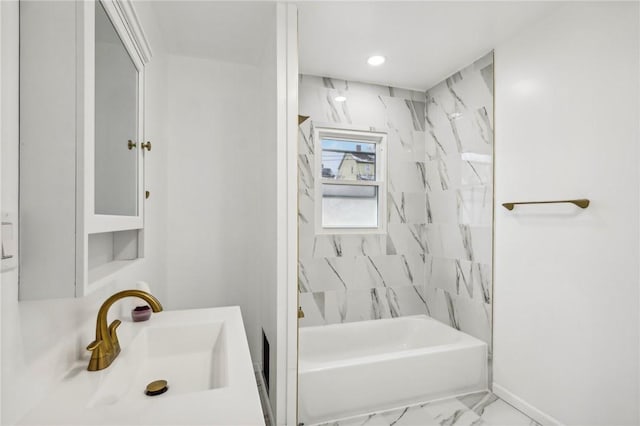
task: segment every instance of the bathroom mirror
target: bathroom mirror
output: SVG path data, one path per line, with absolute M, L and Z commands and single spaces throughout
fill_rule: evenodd
M 102 215 L 134 216 L 138 215 L 138 158 L 141 154 L 138 137 L 140 123 L 138 119 L 138 88 L 139 72 L 107 14 L 101 2 L 96 2 L 95 13 L 95 214 Z

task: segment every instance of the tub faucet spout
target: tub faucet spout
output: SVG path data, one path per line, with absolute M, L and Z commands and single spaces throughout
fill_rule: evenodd
M 96 327 L 96 337 L 94 341 L 87 346 L 87 350 L 92 351 L 92 355 L 88 367 L 88 371 L 97 371 L 107 368 L 120 353 L 120 347 L 116 332 L 117 327 L 121 324 L 121 321 L 116 319 L 107 327 L 107 318 L 108 310 L 114 302 L 125 297 L 138 297 L 144 300 L 150 305 L 153 312 L 161 312 L 163 308 L 159 301 L 153 296 L 145 291 L 133 289 L 121 291 L 112 295 L 103 303 L 98 312 Z

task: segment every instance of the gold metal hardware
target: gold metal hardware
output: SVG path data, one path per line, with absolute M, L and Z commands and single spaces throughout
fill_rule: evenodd
M 129 150 L 131 150 L 135 147 L 136 147 L 137 144 L 131 140 L 128 140 L 128 144 L 127 145 Z
M 298 307 L 298 319 L 301 319 L 305 317 L 304 311 L 303 311 L 301 307 Z
M 145 191 L 145 199 L 148 199 L 150 196 L 150 191 L 146 190 L 148 191 Z
M 88 371 L 97 371 L 107 368 L 120 353 L 120 347 L 116 332 L 117 327 L 121 324 L 121 321 L 116 319 L 107 327 L 107 317 L 108 311 L 112 304 L 118 300 L 127 297 L 138 297 L 144 300 L 150 305 L 153 312 L 161 312 L 163 308 L 159 301 L 153 295 L 141 290 L 133 289 L 118 292 L 111 296 L 103 303 L 98 312 L 96 324 L 96 339 L 87 346 L 87 350 L 92 351 L 91 358 L 88 367 Z
M 298 125 L 300 125 L 310 117 L 308 116 L 306 116 L 298 115 Z
M 168 385 L 167 387 L 168 382 L 165 380 L 157 380 L 148 384 L 146 388 L 145 393 L 150 396 L 153 396 L 161 394 L 167 391 L 168 389 Z
M 149 392 L 156 392 L 163 389 L 165 387 L 167 387 L 167 381 L 165 380 L 157 380 L 152 382 L 147 385 L 146 390 Z
M 568 203 L 573 204 L 585 210 L 590 204 L 590 199 L 573 199 L 571 200 L 544 201 L 517 202 L 505 203 L 501 204 L 507 209 L 510 210 L 514 209 L 515 205 L 530 204 L 547 204 L 564 203 Z
M 152 145 L 150 141 L 145 142 L 147 143 L 143 143 L 142 142 L 141 147 L 142 150 L 147 149 L 149 151 L 151 151 Z

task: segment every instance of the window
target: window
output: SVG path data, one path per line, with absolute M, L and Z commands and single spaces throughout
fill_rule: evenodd
M 382 133 L 317 127 L 314 134 L 316 158 L 315 160 L 316 176 L 320 176 L 315 185 L 316 203 L 316 233 L 380 233 L 386 231 L 386 183 L 385 152 L 386 134 Z

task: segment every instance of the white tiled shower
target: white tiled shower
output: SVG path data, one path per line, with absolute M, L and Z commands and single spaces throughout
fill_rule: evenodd
M 300 326 L 340 323 L 418 314 L 426 314 L 489 343 L 491 323 L 491 263 L 493 108 L 493 56 L 491 52 L 425 92 L 316 76 L 300 75 L 299 114 L 311 117 L 299 127 L 299 161 L 300 301 L 306 315 Z M 313 128 L 318 125 L 384 131 L 388 137 L 388 191 L 387 206 L 388 234 L 351 234 L 315 235 L 314 230 L 314 154 Z M 334 99 L 337 94 L 345 94 L 346 101 L 337 103 Z

